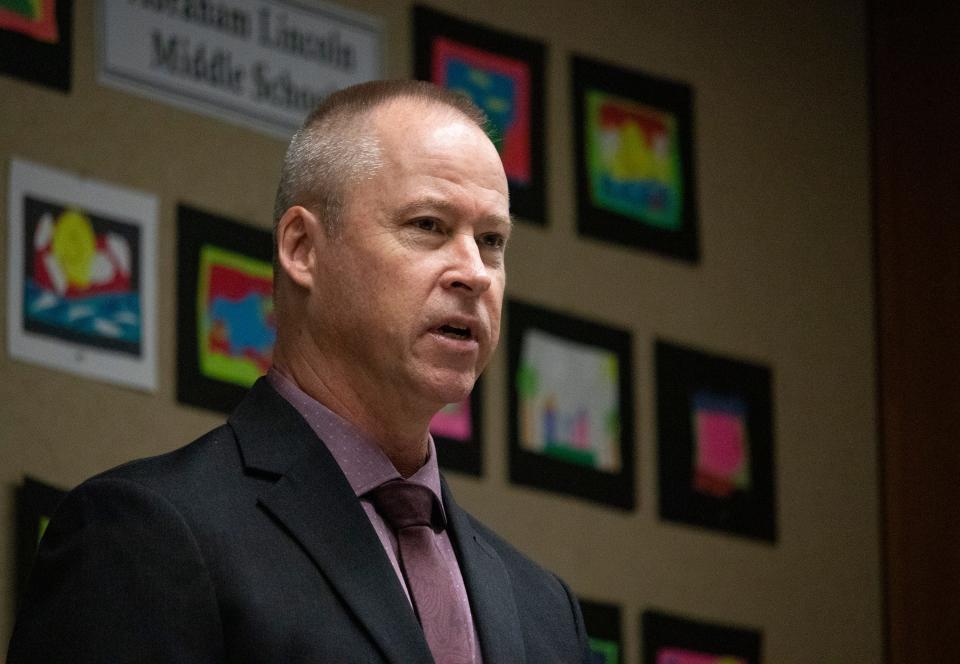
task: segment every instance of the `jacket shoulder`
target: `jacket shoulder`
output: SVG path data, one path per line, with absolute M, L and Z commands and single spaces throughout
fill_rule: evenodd
M 236 472 L 242 465 L 234 432 L 228 425 L 221 425 L 184 446 L 159 455 L 132 460 L 91 477 L 74 490 L 116 481 L 132 482 L 164 495 L 188 492 L 201 480 L 209 481 L 232 470 Z

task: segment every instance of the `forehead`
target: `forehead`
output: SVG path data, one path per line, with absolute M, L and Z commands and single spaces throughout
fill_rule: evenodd
M 497 167 L 502 168 L 498 153 L 482 128 L 459 110 L 433 100 L 399 98 L 385 103 L 372 111 L 370 120 L 372 131 L 377 138 L 385 155 L 397 159 L 410 155 L 422 155 L 447 149 L 466 150 L 473 156 L 496 162 Z
M 475 122 L 457 110 L 431 101 L 401 99 L 390 102 L 375 110 L 370 120 L 372 132 L 378 145 L 381 165 L 380 179 L 413 178 L 469 188 L 485 198 L 488 194 L 501 199 L 505 207 L 508 200 L 507 181 L 499 154 L 486 134 Z

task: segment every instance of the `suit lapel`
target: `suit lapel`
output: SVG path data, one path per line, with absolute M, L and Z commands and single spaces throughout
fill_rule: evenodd
M 483 661 L 488 664 L 507 662 L 519 664 L 524 663 L 524 646 L 518 614 L 508 573 L 500 557 L 487 541 L 474 529 L 467 515 L 454 501 L 447 485 L 442 482 L 443 498 L 448 519 L 449 533 L 458 555 L 460 566 L 470 603 L 474 622 L 479 636 Z
M 278 519 L 303 548 L 368 632 L 388 660 L 398 664 L 433 662 L 421 629 L 374 530 L 353 491 L 336 462 L 296 410 L 261 379 L 230 418 L 230 424 L 236 432 L 246 468 L 258 472 L 279 475 L 279 479 L 260 494 L 260 503 Z

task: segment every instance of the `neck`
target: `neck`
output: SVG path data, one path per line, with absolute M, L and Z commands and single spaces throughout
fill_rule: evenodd
M 356 384 L 349 372 L 339 371 L 330 363 L 313 363 L 294 349 L 282 349 L 279 343 L 274 350 L 273 366 L 311 397 L 351 424 L 377 444 L 405 479 L 413 474 L 426 462 L 428 451 L 428 431 L 433 412 L 426 411 L 419 413 L 395 393 L 363 389 Z

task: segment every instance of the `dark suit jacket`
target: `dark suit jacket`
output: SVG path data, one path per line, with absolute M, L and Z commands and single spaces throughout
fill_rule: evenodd
M 44 537 L 10 645 L 9 664 L 24 662 L 386 662 L 409 664 L 433 661 L 420 628 L 378 538 L 338 465 L 298 412 L 261 379 L 225 424 L 189 445 L 166 455 L 130 463 L 86 481 L 65 499 Z M 485 663 L 586 662 L 586 637 L 577 601 L 561 581 L 537 566 L 458 507 L 445 484 L 443 494 L 452 540 L 460 562 Z

